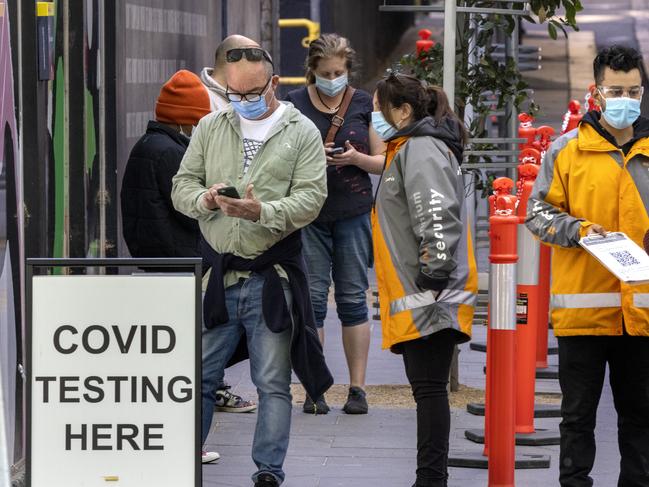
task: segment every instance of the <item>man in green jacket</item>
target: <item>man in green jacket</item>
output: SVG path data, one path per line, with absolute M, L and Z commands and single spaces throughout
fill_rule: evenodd
M 202 403 L 202 432 L 204 444 L 210 429 L 214 406 L 215 377 L 231 358 L 242 336 L 246 335 L 252 379 L 259 392 L 259 409 L 251 456 L 259 469 L 252 477 L 257 487 L 278 486 L 284 479 L 283 465 L 289 440 L 291 408 L 290 382 L 292 365 L 300 377 L 295 360 L 295 339 L 300 330 L 286 313 L 280 314 L 285 323 L 278 323 L 276 310 L 288 309 L 295 318 L 297 309 L 311 311 L 308 294 L 295 287 L 298 277 L 303 279 L 303 261 L 296 231 L 316 218 L 326 197 L 326 161 L 319 130 L 292 105 L 279 103 L 274 94 L 280 78 L 274 74 L 271 57 L 257 46 L 228 50 L 226 72 L 227 94 L 231 107 L 204 117 L 196 128 L 179 170 L 173 181 L 172 200 L 179 211 L 198 220 L 203 238 L 203 254 L 210 262 L 212 269 L 204 304 Z M 310 349 L 308 360 L 316 360 L 315 367 L 307 367 L 307 382 L 314 378 L 313 369 L 323 373 L 315 379 L 314 393 L 329 386 L 332 378 L 324 365 L 321 349 Z M 271 289 L 264 289 L 264 284 L 274 273 L 283 290 L 286 303 L 267 303 Z M 242 198 L 222 196 L 218 189 L 233 186 Z M 309 342 L 310 333 L 302 333 L 302 338 Z M 292 264 L 279 266 L 279 262 Z

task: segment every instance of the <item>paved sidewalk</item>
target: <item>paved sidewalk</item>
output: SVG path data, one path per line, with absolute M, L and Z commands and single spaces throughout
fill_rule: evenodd
M 326 416 L 305 415 L 297 403 L 294 407 L 290 446 L 285 467 L 287 478 L 284 487 L 410 487 L 414 481 L 416 462 L 416 418 L 414 409 L 384 409 L 372 408 L 367 416 L 347 416 L 337 406 Z M 255 470 L 250 454 L 256 414 L 236 414 L 218 413 L 207 446 L 221 452 L 220 463 L 203 467 L 205 487 L 242 487 L 251 485 L 250 476 Z M 537 122 L 559 128 L 561 117 L 567 107 L 569 88 L 568 49 L 566 40 L 550 41 L 540 28 L 531 27 L 525 42 L 543 46 L 543 70 L 528 75 L 536 100 L 545 107 Z M 597 457 L 592 475 L 596 486 L 616 486 L 619 467 L 616 419 L 610 387 L 607 379 L 598 411 L 597 444 Z M 372 326 L 372 340 L 368 371 L 368 384 L 407 384 L 401 357 L 380 349 L 380 323 L 373 321 Z M 517 454 L 550 454 L 551 464 L 549 469 L 519 470 L 515 473 L 518 487 L 542 487 L 558 485 L 558 446 L 544 447 L 517 447 Z M 334 310 L 330 309 L 326 327 L 327 334 L 325 353 L 337 384 L 348 383 L 340 329 Z M 464 439 L 465 429 L 483 427 L 484 418 L 470 415 L 464 410 L 454 409 L 452 413 L 451 454 L 465 452 L 481 452 L 483 447 Z M 484 374 L 485 354 L 472 351 L 466 343 L 460 349 L 460 383 L 471 387 L 484 389 Z M 449 487 L 487 486 L 487 470 L 450 468 Z M 237 392 L 248 398 L 256 397 L 255 389 L 250 382 L 247 362 L 227 370 L 226 378 Z M 557 380 L 537 380 L 537 392 L 560 394 Z M 558 430 L 559 418 L 537 420 L 536 428 Z M 485 341 L 486 327 L 475 325 L 474 340 Z M 556 356 L 549 356 L 549 362 L 556 365 Z
M 371 409 L 367 416 L 348 416 L 336 408 L 326 416 L 305 415 L 297 404 L 294 408 L 290 447 L 285 468 L 287 474 L 286 487 L 347 487 L 409 487 L 414 480 L 416 449 L 416 411 L 409 409 Z M 222 456 L 219 464 L 204 466 L 204 487 L 241 487 L 251 485 L 249 475 L 256 470 L 249 456 L 256 414 L 216 413 L 214 429 L 208 441 L 208 447 L 216 449 Z M 610 387 L 606 383 L 599 411 L 597 435 L 598 446 L 596 463 L 593 473 L 597 485 L 608 486 L 616 484 L 619 459 L 617 451 L 615 418 Z M 517 485 L 527 487 L 558 485 L 558 446 L 546 447 L 518 447 L 519 454 L 542 454 L 552 456 L 550 469 L 516 471 Z M 379 351 L 380 328 L 375 322 L 369 370 L 376 378 L 380 372 L 386 378 L 382 383 L 407 384 L 400 358 L 386 351 Z M 483 427 L 483 419 L 458 409 L 452 411 L 451 453 L 480 452 L 482 447 L 463 438 L 465 429 Z M 484 388 L 484 354 L 470 350 L 469 345 L 463 345 L 460 357 L 460 381 L 468 386 Z M 334 319 L 329 319 L 327 325 L 329 333 L 326 352 L 338 383 L 346 383 L 344 366 L 332 357 L 341 352 L 340 335 Z M 450 468 L 450 487 L 483 486 L 487 484 L 487 470 Z M 253 397 L 254 388 L 247 378 L 247 363 L 228 370 L 228 377 L 238 393 Z M 557 380 L 537 380 L 537 390 L 559 393 Z M 536 428 L 557 430 L 559 419 L 537 419 Z M 475 326 L 474 338 L 479 341 L 486 339 L 485 326 Z M 549 356 L 550 364 L 556 364 L 556 356 Z

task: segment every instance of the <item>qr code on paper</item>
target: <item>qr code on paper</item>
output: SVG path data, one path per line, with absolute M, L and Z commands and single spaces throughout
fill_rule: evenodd
M 618 263 L 625 267 L 641 264 L 632 254 L 627 251 L 617 251 L 615 252 L 610 252 L 610 255 L 616 259 Z

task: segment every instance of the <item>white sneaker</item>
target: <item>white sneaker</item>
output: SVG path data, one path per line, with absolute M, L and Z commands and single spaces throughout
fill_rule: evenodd
M 211 451 L 210 452 L 206 451 L 202 451 L 202 462 L 203 464 L 216 462 L 220 459 L 220 457 L 219 453 Z

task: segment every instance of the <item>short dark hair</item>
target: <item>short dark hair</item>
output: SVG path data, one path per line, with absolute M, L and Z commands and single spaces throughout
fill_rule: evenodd
M 594 76 L 596 83 L 601 83 L 606 66 L 612 70 L 617 71 L 629 72 L 634 69 L 638 69 L 643 75 L 643 60 L 641 54 L 635 49 L 630 47 L 614 45 L 600 50 L 593 62 Z

